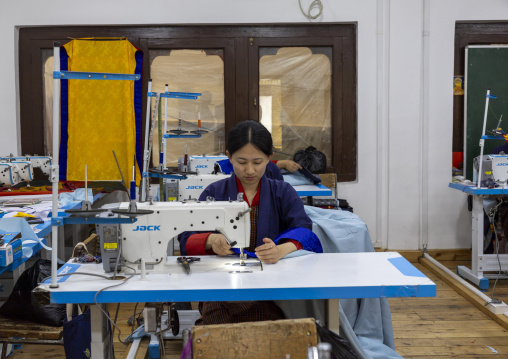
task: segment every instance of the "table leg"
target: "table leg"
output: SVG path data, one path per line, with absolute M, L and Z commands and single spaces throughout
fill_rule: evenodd
M 39 252 L 41 253 L 41 258 L 44 259 L 51 260 L 51 251 L 50 251 L 43 249 Z M 51 233 L 44 237 L 46 240 L 45 244 L 49 247 L 53 246 L 52 245 L 52 237 Z
M 340 313 L 339 306 L 339 299 L 327 299 L 325 303 L 326 303 L 325 311 L 326 313 L 326 322 L 327 320 L 326 326 L 328 329 L 339 335 L 339 311 Z
M 480 262 L 481 257 L 483 256 L 484 236 L 483 230 L 484 224 L 484 219 L 483 196 L 477 195 L 473 195 L 472 224 L 472 252 L 471 269 L 469 269 L 464 266 L 457 266 L 457 272 L 458 274 L 475 284 L 479 286 L 480 289 L 484 290 L 488 289 L 489 283 L 488 279 L 483 277 L 484 270 Z
M 5 359 L 7 355 L 7 349 L 8 343 L 3 343 L 2 348 L 1 359 Z
M 92 358 L 97 359 L 105 359 L 109 358 L 110 346 L 110 334 L 108 330 L 108 320 L 104 313 L 97 307 L 99 306 L 93 304 L 90 308 L 91 320 L 91 350 Z M 99 304 L 103 310 L 107 311 L 107 304 Z
M 59 259 L 65 262 L 66 261 L 65 250 L 65 241 L 64 228 L 63 226 L 59 226 L 58 229 L 58 259 Z

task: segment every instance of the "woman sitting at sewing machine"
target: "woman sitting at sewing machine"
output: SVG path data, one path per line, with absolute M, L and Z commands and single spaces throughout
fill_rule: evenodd
M 236 199 L 238 193 L 243 193 L 243 197 L 251 209 L 251 234 L 250 245 L 246 250 L 253 253 L 264 263 L 274 264 L 291 252 L 301 249 L 317 252 L 323 252 L 318 238 L 312 231 L 312 222 L 305 212 L 302 202 L 295 190 L 286 182 L 273 180 L 264 175 L 266 167 L 273 155 L 271 133 L 257 121 L 244 121 L 235 126 L 228 134 L 227 154 L 233 166 L 234 174 L 229 178 L 212 183 L 201 193 L 200 200 L 205 200 L 209 196 L 218 201 Z M 260 302 L 214 302 L 200 303 L 200 310 L 204 324 L 212 324 L 284 319 L 284 315 L 272 300 Z M 226 238 L 221 233 L 204 233 L 186 232 L 179 235 L 180 247 L 183 255 L 196 255 L 215 254 L 221 256 L 234 254 Z

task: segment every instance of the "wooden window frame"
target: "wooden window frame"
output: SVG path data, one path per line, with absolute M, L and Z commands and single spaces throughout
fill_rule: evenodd
M 457 22 L 455 28 L 454 63 L 454 76 L 465 76 L 465 50 L 468 45 L 508 44 L 508 22 Z M 464 152 L 464 126 L 465 122 L 464 113 L 464 96 L 453 96 L 453 133 L 452 152 Z M 452 87 L 452 80 L 449 85 Z
M 256 51 L 251 44 L 253 38 L 255 46 L 269 46 L 274 43 L 278 46 L 321 46 L 332 46 L 332 153 L 331 166 L 327 167 L 327 172 L 336 173 L 338 181 L 354 181 L 357 177 L 357 73 L 356 56 L 357 27 L 355 23 L 323 23 L 317 24 L 204 25 L 63 26 L 39 27 L 21 27 L 19 34 L 19 71 L 21 148 L 23 154 L 44 154 L 43 92 L 42 51 L 53 48 L 53 44 L 56 40 L 63 44 L 73 38 L 90 37 L 125 37 L 135 46 L 143 51 L 143 93 L 147 93 L 149 74 L 149 50 L 169 47 L 179 48 L 223 48 L 224 52 L 225 129 L 226 133 L 237 123 L 249 119 L 258 120 L 258 111 L 249 100 L 258 95 L 259 88 L 258 57 L 253 63 Z M 144 132 L 146 111 L 146 96 L 142 98 L 142 128 Z

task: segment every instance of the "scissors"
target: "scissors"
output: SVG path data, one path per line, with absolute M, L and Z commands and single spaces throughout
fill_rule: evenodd
M 199 257 L 177 257 L 177 262 L 182 265 L 183 270 L 184 268 L 185 273 L 189 275 L 190 273 L 190 263 L 197 261 L 201 261 Z

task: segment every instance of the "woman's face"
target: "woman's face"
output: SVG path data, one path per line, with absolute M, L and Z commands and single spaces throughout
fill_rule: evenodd
M 233 167 L 235 175 L 236 175 L 244 187 L 247 186 L 257 186 L 266 169 L 266 167 L 272 156 L 268 156 L 256 148 L 252 144 L 248 144 L 236 151 L 233 155 L 227 154 Z

